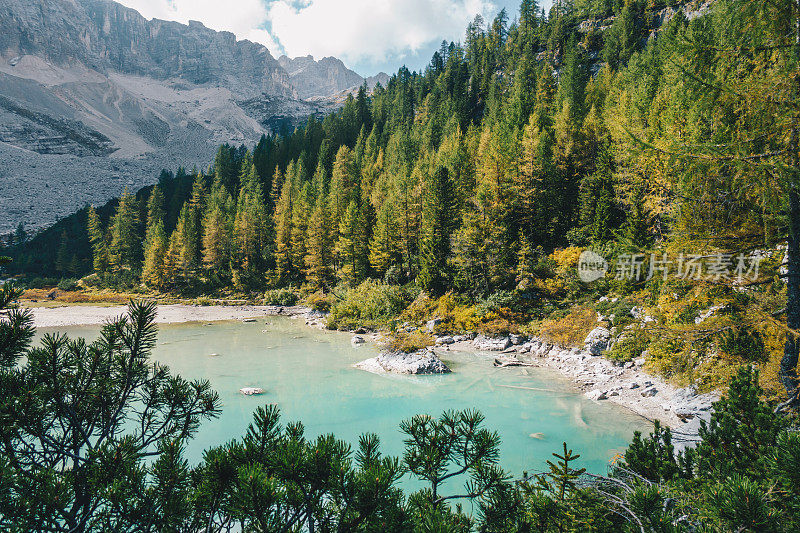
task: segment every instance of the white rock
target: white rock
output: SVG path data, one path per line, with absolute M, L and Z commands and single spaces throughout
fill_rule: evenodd
M 358 335 L 354 336 L 353 336 L 351 340 L 352 344 L 357 345 L 365 343 L 365 339 L 362 337 Z
M 602 391 L 598 389 L 594 389 L 584 394 L 589 399 L 595 401 L 604 400 L 608 398 L 606 394 Z
M 610 336 L 610 331 L 604 327 L 597 327 L 589 333 L 584 342 L 584 349 L 594 356 L 599 356 L 608 347 L 608 343 Z
M 410 354 L 399 352 L 386 352 L 382 353 L 376 357 L 357 363 L 354 366 L 363 370 L 378 373 L 390 372 L 402 374 L 434 374 L 449 373 L 450 369 L 439 359 L 433 351 L 429 350 L 422 350 Z
M 426 323 L 426 325 L 428 332 L 433 333 L 437 325 L 441 323 L 443 319 L 439 318 L 433 318 Z
M 639 394 L 644 397 L 652 397 L 658 395 L 658 391 L 655 387 L 651 387 L 644 390 Z
M 453 337 L 451 336 L 441 336 L 436 339 L 436 344 L 442 344 L 446 345 L 453 344 L 455 341 Z

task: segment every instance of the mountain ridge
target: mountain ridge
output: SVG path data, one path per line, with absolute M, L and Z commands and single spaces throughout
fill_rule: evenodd
M 342 102 L 327 91 L 295 87 L 295 82 L 264 45 L 237 39 L 233 33 L 215 31 L 194 20 L 186 24 L 143 17 L 139 12 L 111 0 L 0 0 L 0 159 L 0 202 L 8 206 L 4 219 L 0 220 L 0 233 L 8 231 L 22 221 L 29 229 L 48 225 L 89 203 L 100 204 L 120 194 L 123 188 L 136 189 L 154 182 L 162 168 L 206 166 L 219 143 L 253 144 L 263 135 L 290 129 L 311 115 L 320 117 L 337 108 Z M 338 59 L 325 62 L 346 70 L 345 82 L 362 85 L 364 78 L 346 68 Z M 306 76 L 307 84 L 323 88 L 324 83 Z

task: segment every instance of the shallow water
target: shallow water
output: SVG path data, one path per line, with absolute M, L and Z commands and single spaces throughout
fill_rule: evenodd
M 588 401 L 572 384 L 551 370 L 532 368 L 493 368 L 491 357 L 461 352 L 445 352 L 443 358 L 454 373 L 437 376 L 376 375 L 352 368 L 352 364 L 377 354 L 375 346 L 352 347 L 349 334 L 321 331 L 307 327 L 300 321 L 282 317 L 269 317 L 252 323 L 232 322 L 201 324 L 161 325 L 154 357 L 187 379 L 208 379 L 223 401 L 222 413 L 219 419 L 205 422 L 186 451 L 191 462 L 199 461 L 204 449 L 242 436 L 256 406 L 275 402 L 283 413 L 282 421 L 302 420 L 309 437 L 331 432 L 355 445 L 360 433 L 373 432 L 380 436 L 384 453 L 402 455 L 403 437 L 398 428 L 400 421 L 420 412 L 437 416 L 445 409 L 477 408 L 487 417 L 483 425 L 501 434 L 501 466 L 516 476 L 546 469 L 545 461 L 566 442 L 580 456 L 579 465 L 594 473 L 603 474 L 610 459 L 625 448 L 635 429 L 648 430 L 648 422 L 616 405 Z M 95 339 L 100 327 L 41 328 L 38 335 L 55 331 Z M 265 395 L 246 397 L 237 392 L 244 386 L 263 387 Z

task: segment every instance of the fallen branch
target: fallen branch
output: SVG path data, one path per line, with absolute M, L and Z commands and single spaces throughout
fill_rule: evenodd
M 530 363 L 526 363 L 517 359 L 508 358 L 502 359 L 494 358 L 494 366 L 502 368 L 505 367 L 517 367 L 521 366 L 526 367 L 536 366 Z

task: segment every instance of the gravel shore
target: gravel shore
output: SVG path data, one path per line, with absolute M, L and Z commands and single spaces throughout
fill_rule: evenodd
M 278 315 L 293 316 L 306 313 L 309 309 L 302 307 L 255 306 L 246 305 L 232 306 L 201 306 L 181 304 L 159 305 L 156 319 L 156 323 L 171 324 L 191 322 L 208 322 L 232 320 L 242 320 L 261 317 Z M 76 305 L 65 305 L 56 307 L 29 307 L 33 313 L 35 327 L 40 328 L 86 325 L 100 325 L 121 315 L 125 314 L 127 306 L 114 306 L 108 307 Z

